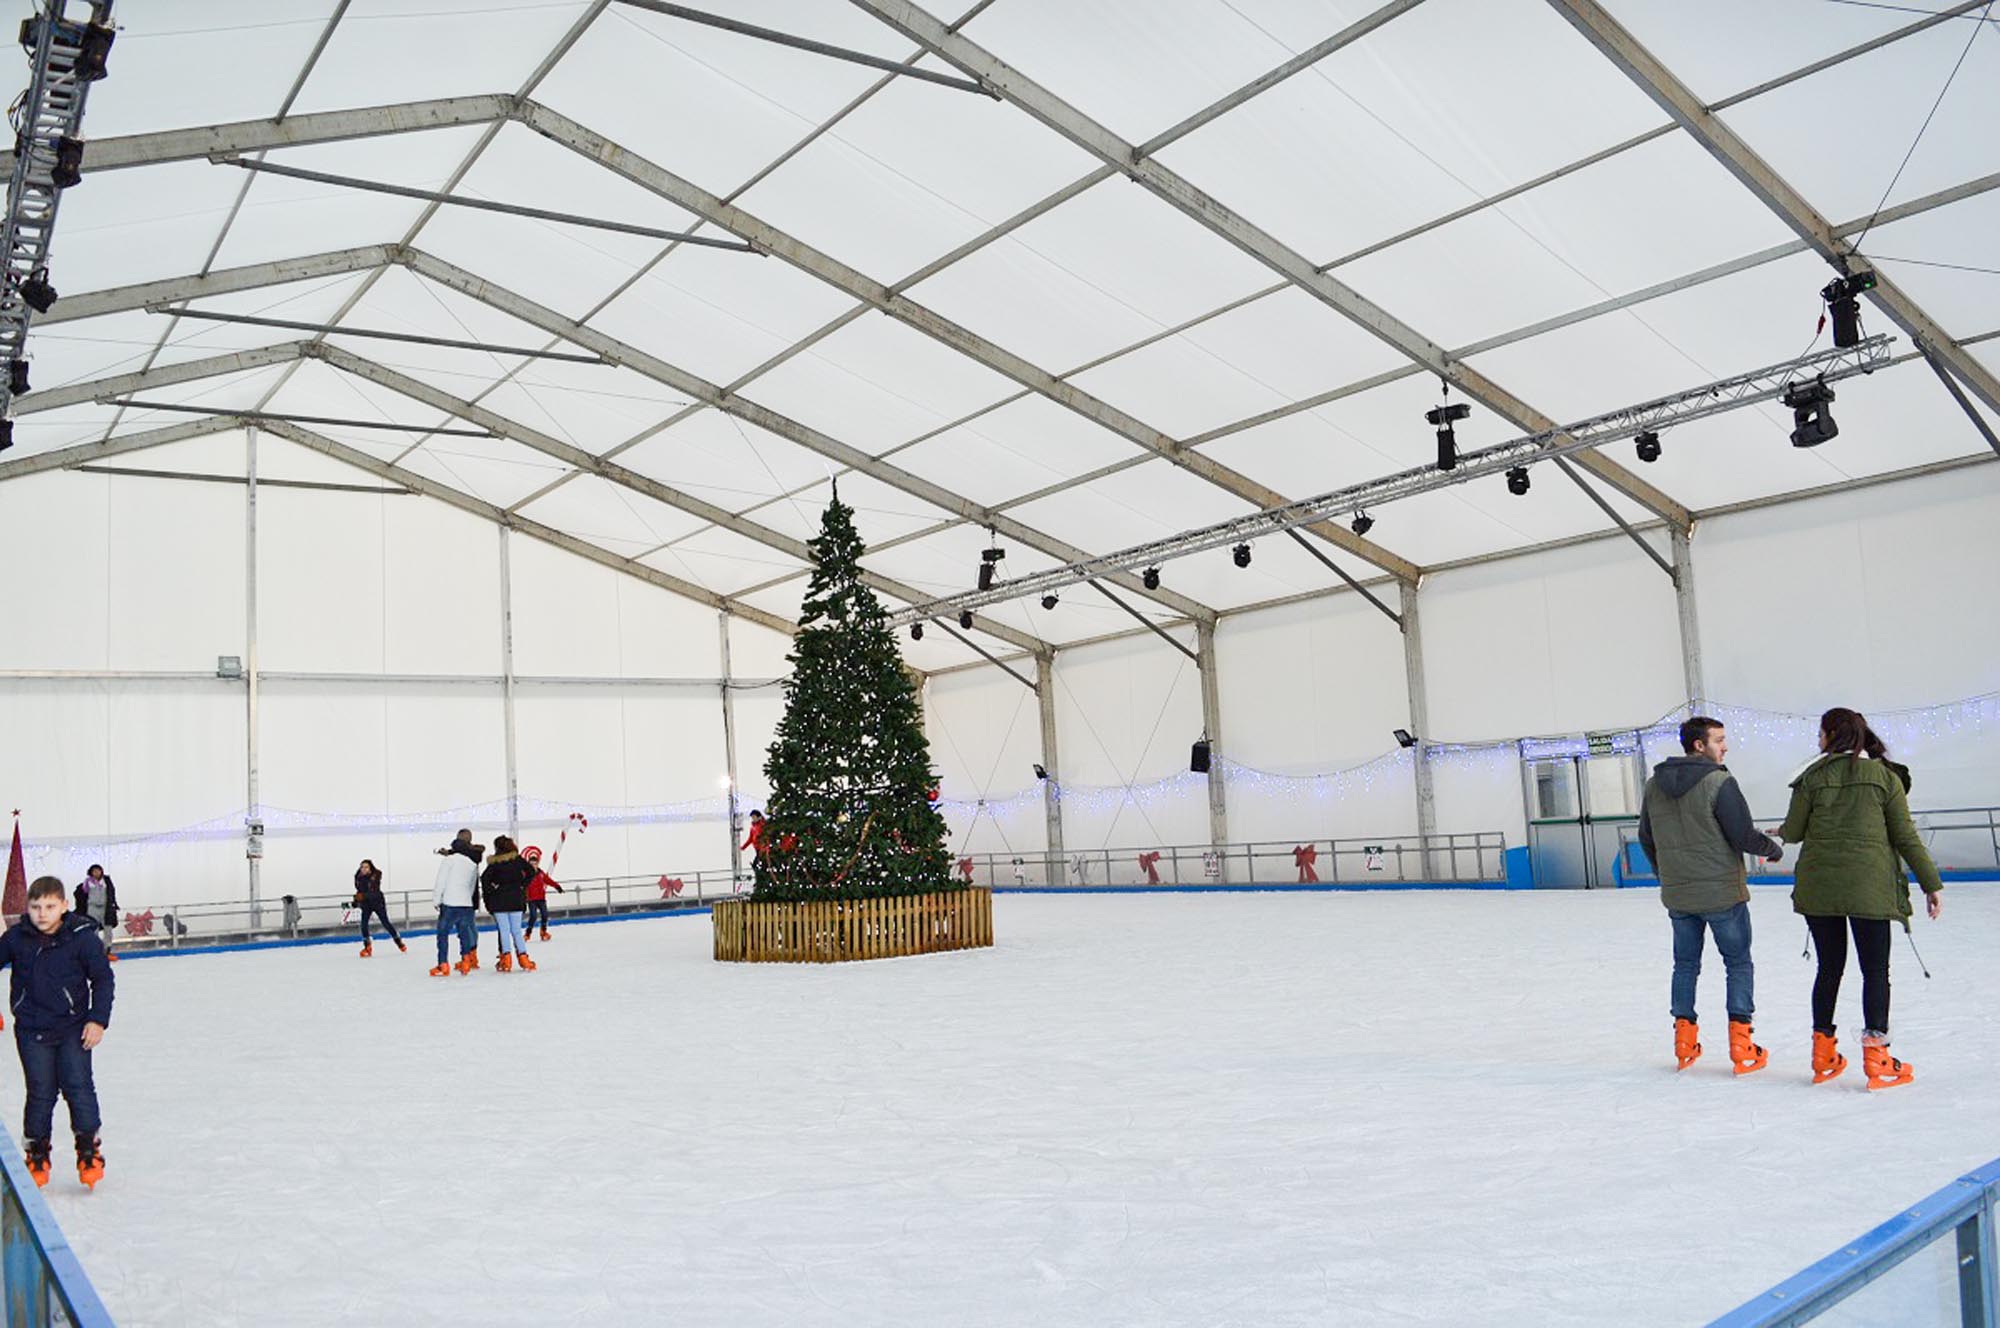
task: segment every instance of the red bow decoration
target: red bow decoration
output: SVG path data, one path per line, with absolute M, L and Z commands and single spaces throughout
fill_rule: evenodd
M 140 913 L 126 913 L 122 922 L 128 935 L 135 937 L 151 936 L 154 927 L 155 913 L 150 909 Z
M 1296 847 L 1293 851 L 1298 874 L 1297 879 L 1298 883 L 1317 883 L 1319 879 L 1314 868 L 1317 858 L 1317 849 L 1315 844 Z
M 957 869 L 966 883 L 969 884 L 973 882 L 974 859 L 970 857 L 963 857 L 958 860 Z
M 679 878 L 670 877 L 662 875 L 658 882 L 662 898 L 666 899 L 679 896 L 683 892 L 684 882 Z
M 1152 851 L 1138 855 L 1137 859 L 1138 865 L 1146 874 L 1148 885 L 1156 885 L 1161 883 L 1161 879 L 1157 871 L 1156 866 L 1162 855 L 1160 851 Z

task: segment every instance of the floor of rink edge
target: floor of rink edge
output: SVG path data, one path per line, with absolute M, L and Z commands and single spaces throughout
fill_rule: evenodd
M 1918 1067 L 1914 1086 L 1869 1094 L 1858 1072 L 1810 1086 L 1804 931 L 1782 890 L 1756 891 L 1759 1028 L 1772 1068 L 1740 1080 L 1728 1072 L 1719 960 L 1702 975 L 1705 1058 L 1685 1075 L 1671 1071 L 1666 923 L 1653 892 L 998 897 L 995 949 L 834 967 L 713 963 L 706 920 L 572 928 L 533 950 L 540 972 L 430 979 L 431 937 L 363 959 L 339 946 L 196 957 L 121 968 L 118 1010 L 97 1064 L 110 1175 L 93 1195 L 76 1187 L 61 1107 L 50 1205 L 121 1325 L 375 1322 L 853 1324 L 1698 1323 L 1730 1308 L 1999 1152 L 1989 1106 L 2000 1094 L 2000 991 L 1990 978 L 2000 890 L 1950 890 L 1943 921 L 1916 923 L 1931 980 L 1895 942 L 1895 1049 Z M 1858 1033 L 1858 974 L 1842 990 L 1842 1041 Z

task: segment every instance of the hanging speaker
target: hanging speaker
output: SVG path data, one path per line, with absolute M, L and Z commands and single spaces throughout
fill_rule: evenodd
M 1195 773 L 1208 773 L 1211 766 L 1211 751 L 1210 742 L 1205 738 L 1194 742 L 1191 749 L 1190 770 Z

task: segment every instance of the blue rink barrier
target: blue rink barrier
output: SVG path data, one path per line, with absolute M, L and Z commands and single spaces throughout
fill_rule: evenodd
M 0 1149 L 0 1257 L 0 1272 L 4 1273 L 5 1324 L 12 1325 L 71 1325 L 75 1328 L 114 1328 L 112 1319 L 59 1228 L 11 1136 L 5 1136 Z
M 1950 1240 L 1949 1260 L 1933 1260 L 1938 1270 L 1898 1288 L 1893 1317 L 1880 1320 L 1914 1328 L 1950 1325 L 1954 1328 L 1995 1328 L 2000 1319 L 2000 1254 L 1996 1254 L 1996 1203 L 2000 1201 L 2000 1158 L 1936 1192 L 1766 1292 L 1711 1323 L 1710 1328 L 1784 1328 L 1814 1320 L 1917 1255 Z

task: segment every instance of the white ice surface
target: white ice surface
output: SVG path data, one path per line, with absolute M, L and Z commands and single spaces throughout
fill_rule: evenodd
M 1706 1059 L 1677 1077 L 1668 1054 L 1668 926 L 1651 892 L 998 898 L 994 950 L 823 968 L 713 963 L 706 918 L 568 927 L 536 951 L 540 973 L 429 979 L 430 939 L 362 961 L 343 947 L 124 962 L 112 1033 L 97 1057 L 110 1176 L 94 1195 L 75 1186 L 60 1116 L 52 1206 L 121 1324 L 661 1323 L 754 1325 L 1693 1324 L 1729 1308 L 1999 1152 L 1994 949 L 2000 890 L 1955 887 L 1941 924 L 1917 923 L 1932 982 L 1896 938 L 1896 1048 L 1919 1067 L 1914 1087 L 1869 1094 L 1856 1063 L 1840 1081 L 1810 1087 L 1804 934 L 1782 890 L 1757 892 L 1760 1029 L 1774 1065 L 1742 1081 L 1728 1073 L 1718 961 L 1703 976 Z M 1858 1028 L 1858 977 L 1843 994 L 1843 1035 Z

